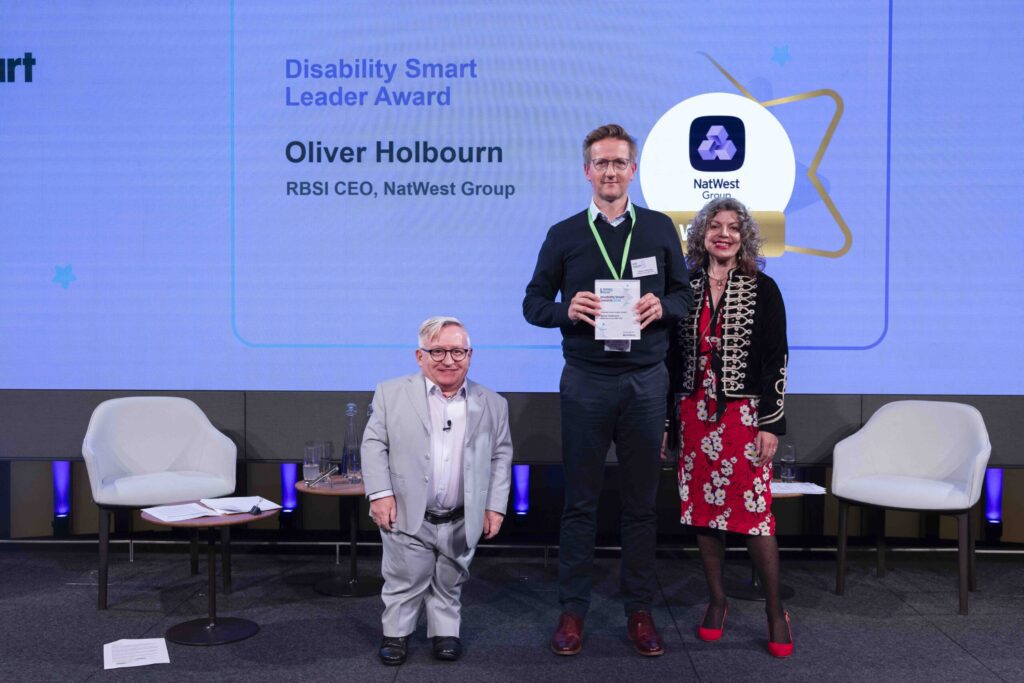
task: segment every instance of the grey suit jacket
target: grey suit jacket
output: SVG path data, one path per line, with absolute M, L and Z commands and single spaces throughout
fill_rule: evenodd
M 412 534 L 420 528 L 425 514 L 428 487 L 433 473 L 430 455 L 430 422 L 424 377 L 418 373 L 382 382 L 376 388 L 372 403 L 373 411 L 363 435 L 361 458 L 367 495 L 390 489 L 394 492 L 397 506 L 397 525 L 399 530 Z M 484 511 L 490 510 L 505 514 L 510 485 L 512 446 L 508 422 L 507 401 L 496 393 L 467 379 L 467 413 L 463 465 L 465 532 L 469 546 L 474 547 L 482 534 Z

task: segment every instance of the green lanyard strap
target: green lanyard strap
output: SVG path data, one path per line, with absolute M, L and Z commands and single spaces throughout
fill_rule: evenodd
M 590 211 L 588 210 L 588 220 L 590 228 L 605 261 L 614 278 L 619 281 L 624 276 L 626 263 L 627 263 L 633 229 L 635 228 L 636 222 L 635 209 L 631 203 L 629 209 L 631 220 L 631 225 L 630 230 L 627 236 L 621 261 L 621 265 L 619 271 L 617 272 L 609 256 L 602 239 L 599 234 Z

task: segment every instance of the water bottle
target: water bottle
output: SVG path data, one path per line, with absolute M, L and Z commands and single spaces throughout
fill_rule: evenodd
M 347 403 L 346 408 L 346 416 L 347 422 L 342 453 L 340 473 L 344 481 L 348 483 L 362 483 L 361 465 L 359 451 L 359 444 L 356 432 L 355 418 L 357 410 L 355 403 Z

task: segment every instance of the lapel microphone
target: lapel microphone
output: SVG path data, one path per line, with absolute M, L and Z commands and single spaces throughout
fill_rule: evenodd
M 446 432 L 450 431 L 452 427 L 452 423 L 451 419 L 447 419 L 444 428 L 443 426 L 443 431 Z

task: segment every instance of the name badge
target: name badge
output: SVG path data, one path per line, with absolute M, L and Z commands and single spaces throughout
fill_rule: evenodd
M 632 274 L 634 278 L 641 277 L 658 274 L 656 257 L 651 257 L 631 260 L 631 264 Z

